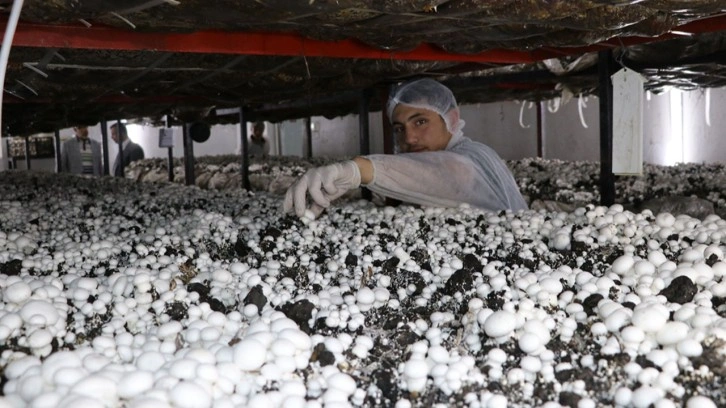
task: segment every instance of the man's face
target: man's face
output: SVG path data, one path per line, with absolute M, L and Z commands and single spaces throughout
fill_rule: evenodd
M 118 143 L 118 131 L 116 127 L 113 127 L 109 130 L 111 130 L 111 136 L 112 140 L 116 143 Z
M 393 133 L 403 153 L 413 152 L 436 151 L 445 149 L 452 136 L 448 130 L 442 117 L 434 111 L 428 109 L 413 107 L 404 104 L 400 104 L 393 110 Z
M 74 131 L 75 133 L 79 138 L 86 139 L 88 138 L 88 128 L 84 126 L 85 127 L 74 127 Z
M 262 138 L 264 133 L 265 127 L 264 125 L 256 125 L 253 127 L 253 131 L 252 136 L 259 139 Z

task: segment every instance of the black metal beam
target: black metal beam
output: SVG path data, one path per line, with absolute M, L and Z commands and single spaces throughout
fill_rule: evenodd
M 369 117 L 370 100 L 372 95 L 371 89 L 365 89 L 360 94 L 358 114 L 359 116 L 359 141 L 360 145 L 359 148 L 361 156 L 370 154 L 370 140 Z M 372 192 L 366 188 L 362 188 L 362 198 L 368 200 L 372 200 Z
M 478 76 L 456 77 L 440 81 L 446 86 L 452 88 L 467 88 L 469 89 L 481 87 L 487 87 L 491 85 L 508 82 L 519 83 L 533 83 L 538 81 L 551 80 L 557 76 L 548 70 L 535 70 L 509 73 L 485 76 Z
M 537 136 L 537 158 L 544 158 L 544 113 L 543 115 L 544 106 L 542 102 L 538 101 L 536 104 L 536 110 L 537 130 L 536 128 Z M 524 101 L 521 103 L 525 103 Z
M 307 158 L 311 158 L 313 153 L 312 150 L 312 124 L 311 117 L 307 116 L 305 121 L 306 127 L 306 156 Z
M 285 111 L 293 112 L 297 111 L 302 112 L 309 112 L 311 107 L 320 105 L 325 106 L 344 106 L 354 104 L 356 100 L 360 97 L 360 90 L 346 91 L 340 92 L 330 95 L 321 95 L 313 99 L 308 98 L 300 99 L 285 103 L 269 104 L 262 104 L 254 107 L 254 112 L 250 112 L 248 116 L 249 121 L 261 120 L 266 117 L 273 116 L 276 112 Z M 296 118 L 308 116 L 302 114 Z M 320 114 L 324 113 L 324 109 L 321 109 Z
M 168 148 L 168 160 L 167 164 L 168 168 L 168 181 L 173 183 L 174 179 L 174 166 L 173 149 L 173 145 Z M 169 119 L 169 113 L 165 117 L 165 125 L 167 128 L 171 128 L 171 123 Z
M 55 151 L 56 169 L 56 173 L 60 173 L 62 168 L 61 157 L 60 131 L 57 128 L 54 133 L 54 143 Z
M 369 118 L 369 114 L 371 91 L 367 89 L 361 92 L 359 99 L 359 106 L 358 110 L 359 120 L 359 149 L 361 155 L 365 155 L 370 154 L 370 139 Z
M 109 153 L 108 134 L 107 121 L 103 120 L 100 122 L 102 138 L 102 145 L 103 167 L 103 175 L 110 175 Z
M 123 160 L 123 140 L 121 128 L 122 124 L 120 119 L 117 119 L 116 124 L 117 139 L 118 155 L 117 160 L 117 164 L 120 170 L 121 176 L 119 177 L 125 177 L 125 168 Z
M 600 141 L 600 160 L 601 164 L 600 175 L 600 183 L 601 205 L 609 206 L 614 203 L 615 196 L 614 177 L 612 170 L 613 138 L 613 89 L 611 79 L 611 75 L 614 73 L 613 64 L 612 50 L 605 50 L 598 53 L 599 87 Z
M 246 110 L 242 107 L 239 108 L 239 120 L 241 143 L 242 148 L 241 155 L 241 169 L 242 187 L 250 192 L 251 186 L 249 178 L 249 155 L 247 127 L 246 116 Z
M 391 123 L 391 119 L 388 116 L 386 107 L 390 90 L 389 87 L 381 88 L 379 86 L 378 98 L 382 107 L 381 112 L 381 117 L 383 132 L 383 144 L 384 154 L 394 154 L 396 141 L 393 135 Z
M 195 185 L 194 162 L 193 145 L 193 141 L 190 134 L 188 122 L 182 125 L 183 131 L 183 146 L 184 158 L 185 180 L 185 184 L 189 186 Z

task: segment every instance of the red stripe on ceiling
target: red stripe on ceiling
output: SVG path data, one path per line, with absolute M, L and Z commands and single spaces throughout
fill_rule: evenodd
M 701 33 L 722 31 L 726 30 L 726 15 L 722 14 L 717 16 L 692 21 L 673 29 L 675 31 L 679 31 L 689 33 Z
M 354 40 L 330 41 L 323 41 L 306 38 L 296 34 L 287 33 L 233 32 L 212 30 L 182 33 L 140 32 L 101 26 L 48 25 L 28 23 L 19 23 L 12 45 L 30 47 L 146 51 L 248 55 L 291 56 L 409 60 L 460 61 L 506 63 L 524 63 L 539 60 L 532 53 L 506 50 L 493 50 L 471 55 L 449 53 L 428 44 L 423 44 L 411 51 L 388 51 L 375 48 Z
M 136 51 L 147 51 L 249 55 L 326 57 L 337 58 L 350 58 L 497 63 L 528 63 L 550 58 L 596 51 L 617 46 L 659 41 L 674 38 L 674 34 L 666 34 L 656 37 L 623 37 L 584 47 L 547 48 L 533 51 L 522 51 L 498 49 L 474 54 L 458 54 L 450 53 L 429 44 L 423 44 L 410 51 L 385 51 L 354 40 L 323 41 L 306 38 L 292 33 L 233 32 L 212 30 L 184 33 L 141 32 L 102 26 L 87 27 L 78 25 L 49 25 L 30 23 L 20 23 L 16 29 L 13 46 Z M 690 22 L 672 30 L 681 32 L 696 33 L 726 30 L 726 14 Z M 4 30 L 6 20 L 0 23 L 0 30 Z

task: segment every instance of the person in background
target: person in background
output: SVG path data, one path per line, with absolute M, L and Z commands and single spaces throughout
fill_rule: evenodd
M 117 144 L 119 143 L 119 137 L 122 144 L 122 150 L 118 153 L 114 164 L 113 173 L 114 177 L 124 177 L 122 169 L 120 165 L 122 158 L 123 162 L 124 170 L 131 162 L 143 159 L 145 157 L 143 148 L 139 145 L 133 142 L 128 137 L 127 127 L 123 124 L 116 123 L 110 127 L 112 140 Z
M 264 136 L 265 128 L 265 122 L 259 121 L 254 123 L 250 137 L 248 142 L 249 156 L 264 157 L 268 156 L 269 150 L 269 144 L 267 140 Z
M 316 217 L 335 200 L 349 190 L 364 186 L 373 192 L 382 196 L 424 206 L 457 207 L 464 203 L 483 209 L 493 211 L 509 210 L 516 211 L 528 208 L 506 163 L 490 147 L 465 137 L 462 131 L 464 124 L 454 96 L 450 89 L 436 81 L 428 78 L 407 82 L 394 89 L 389 98 L 386 109 L 401 153 L 394 155 L 376 155 L 360 156 L 351 160 L 311 169 L 289 188 L 284 199 L 283 212 L 294 212 L 301 217 L 309 209 Z
M 99 177 L 102 175 L 102 149 L 99 142 L 89 138 L 88 127 L 84 126 L 73 127 L 75 136 L 64 142 L 61 147 L 61 163 L 60 172 Z

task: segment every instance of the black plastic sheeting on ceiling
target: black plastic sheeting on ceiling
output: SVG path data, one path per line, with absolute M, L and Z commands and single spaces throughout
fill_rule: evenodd
M 360 97 L 365 90 L 370 97 L 370 110 L 380 110 L 392 83 L 425 75 L 448 83 L 462 103 L 482 103 L 506 100 L 542 100 L 560 95 L 563 89 L 573 94 L 590 94 L 597 91 L 596 54 L 576 54 L 529 64 L 510 65 L 479 63 L 323 58 L 319 57 L 230 55 L 16 47 L 12 50 L 7 74 L 3 121 L 3 135 L 20 135 L 121 118 L 146 117 L 158 122 L 168 113 L 177 121 L 204 119 L 212 122 L 237 121 L 237 116 L 214 117 L 215 108 L 246 106 L 249 119 L 277 121 L 314 115 L 333 117 L 357 112 Z M 290 32 L 321 40 L 355 39 L 386 50 L 410 50 L 425 42 L 455 53 L 474 53 L 497 48 L 528 51 L 588 45 L 621 37 L 661 35 L 683 23 L 725 12 L 721 0 L 648 0 L 644 1 L 522 0 L 317 0 L 307 1 L 257 0 L 253 1 L 159 0 L 114 1 L 94 0 L 26 0 L 21 21 L 48 24 L 92 24 L 142 32 L 188 32 L 213 29 L 247 31 Z M 646 76 L 646 88 L 655 92 L 674 86 L 688 89 L 726 85 L 722 72 L 726 47 L 723 32 L 686 36 L 665 42 L 614 47 L 615 62 L 636 70 Z M 47 77 L 32 69 L 40 69 Z

